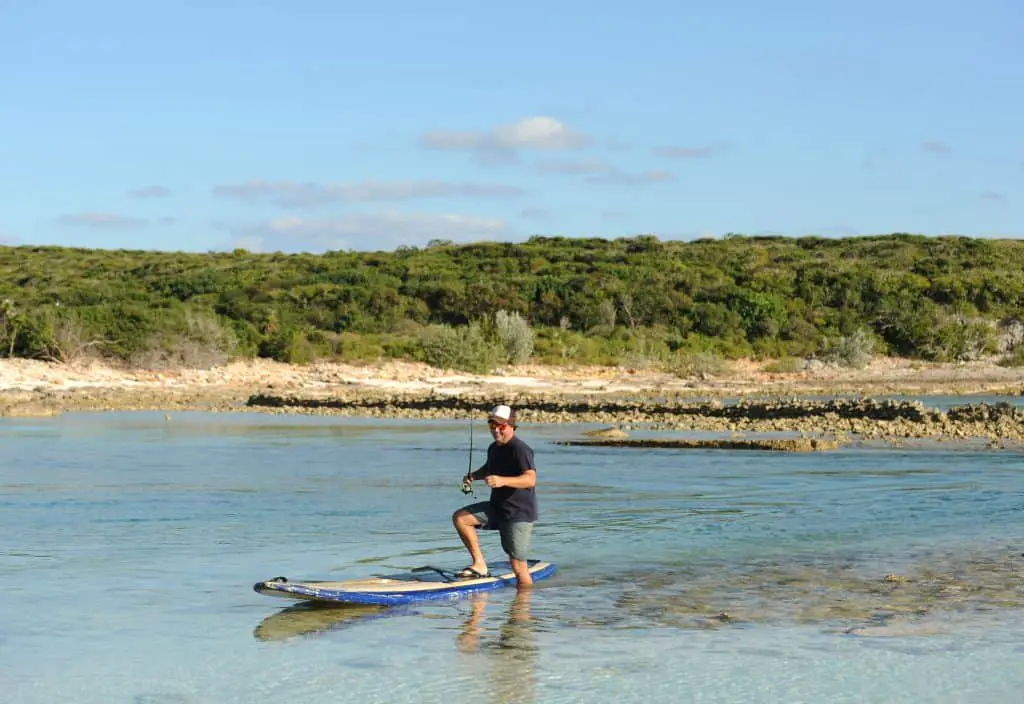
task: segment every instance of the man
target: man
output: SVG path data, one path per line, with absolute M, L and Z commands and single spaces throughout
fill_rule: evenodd
M 506 552 L 520 588 L 532 586 L 533 580 L 528 570 L 527 553 L 538 512 L 535 490 L 536 476 L 533 450 L 515 434 L 516 429 L 515 414 L 508 405 L 497 405 L 489 413 L 488 424 L 493 440 L 487 451 L 487 459 L 484 465 L 467 475 L 467 480 L 483 480 L 491 489 L 490 500 L 462 507 L 452 515 L 453 524 L 472 559 L 472 564 L 458 573 L 460 578 L 471 579 L 489 576 L 487 565 L 479 544 L 477 529 L 499 530 L 502 548 Z

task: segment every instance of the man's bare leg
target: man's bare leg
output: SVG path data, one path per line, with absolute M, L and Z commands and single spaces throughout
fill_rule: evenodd
M 452 518 L 453 524 L 464 545 L 470 554 L 472 561 L 470 568 L 481 574 L 487 574 L 487 564 L 479 544 L 477 530 L 482 524 L 474 515 L 464 510 L 460 509 L 453 514 Z
M 517 588 L 527 588 L 532 587 L 533 583 L 532 576 L 529 571 L 527 560 L 518 560 L 514 559 L 509 556 L 510 563 L 513 571 L 517 578 Z

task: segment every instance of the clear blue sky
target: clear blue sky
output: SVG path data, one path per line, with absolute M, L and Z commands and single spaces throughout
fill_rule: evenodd
M 434 239 L 519 241 L 533 234 L 615 237 L 646 233 L 673 240 L 729 233 L 839 236 L 895 232 L 1024 237 L 1024 7 L 1019 0 L 859 0 L 724 0 L 702 3 L 637 0 L 626 3 L 524 0 L 508 5 L 474 2 L 280 0 L 143 2 L 120 0 L 0 0 L 0 242 L 207 251 L 242 246 L 257 250 L 391 249 Z

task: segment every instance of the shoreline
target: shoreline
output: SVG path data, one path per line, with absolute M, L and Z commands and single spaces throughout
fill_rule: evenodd
M 486 389 L 536 392 L 556 396 L 578 394 L 666 394 L 695 396 L 896 395 L 921 396 L 956 395 L 1024 395 L 1024 368 L 1001 368 L 992 361 L 964 363 L 932 363 L 896 358 L 876 358 L 865 369 L 853 370 L 817 363 L 795 372 L 769 372 L 768 363 L 742 359 L 728 364 L 728 370 L 721 375 L 681 377 L 654 369 L 585 365 L 559 366 L 529 364 L 499 368 L 483 375 L 434 368 L 422 363 L 390 360 L 371 363 L 320 362 L 296 366 L 264 359 L 239 361 L 207 369 L 123 369 L 99 362 L 63 364 L 16 358 L 0 358 L 0 394 L 62 392 L 88 389 L 165 391 L 176 390 L 284 389 L 312 391 L 340 388 L 405 392 L 459 393 Z
M 1024 369 L 1001 368 L 992 363 L 934 364 L 882 358 L 860 371 L 818 365 L 795 373 L 769 373 L 762 364 L 746 360 L 732 363 L 729 373 L 713 378 L 681 378 L 651 370 L 605 367 L 549 367 L 530 365 L 504 369 L 489 375 L 473 375 L 435 369 L 422 364 L 392 361 L 362 365 L 327 362 L 298 366 L 263 360 L 237 362 L 219 368 L 166 371 L 117 369 L 101 364 L 65 365 L 18 359 L 0 359 L 0 417 L 44 417 L 79 411 L 178 411 L 249 412 L 420 418 L 464 418 L 497 402 L 507 402 L 519 408 L 522 423 L 586 422 L 627 429 L 710 431 L 731 434 L 767 432 L 891 441 L 910 438 L 983 439 L 998 448 L 1024 441 L 1024 405 L 1011 399 L 1013 408 L 977 408 L 976 395 L 1020 398 L 1024 393 Z M 964 397 L 948 414 L 928 409 L 928 397 Z M 723 413 L 725 404 L 739 409 Z

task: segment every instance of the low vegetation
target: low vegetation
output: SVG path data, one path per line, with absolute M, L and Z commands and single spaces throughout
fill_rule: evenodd
M 584 363 L 657 368 L 683 375 L 726 374 L 725 360 L 746 357 L 774 359 L 777 372 L 801 368 L 808 358 L 855 368 L 864 366 L 877 354 L 937 361 L 966 361 L 994 355 L 1008 365 L 1020 365 L 1024 336 L 1024 245 L 1021 241 L 897 234 L 843 239 L 730 236 L 689 242 L 663 242 L 650 235 L 612 240 L 535 237 L 523 243 L 453 244 L 437 240 L 422 248 L 403 247 L 391 252 L 334 251 L 322 255 L 234 252 L 198 254 L 46 247 L 0 247 L 0 355 L 67 362 L 90 357 L 137 366 L 210 366 L 230 359 L 260 356 L 299 364 L 322 358 L 349 360 L 412 359 L 452 369 L 479 370 L 532 361 L 554 364 Z

